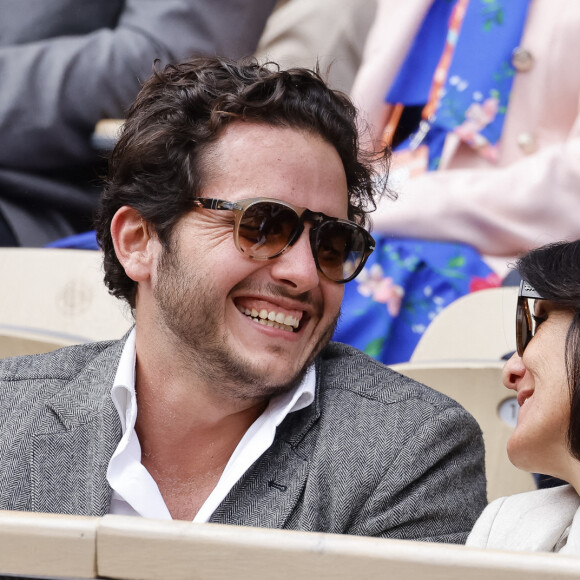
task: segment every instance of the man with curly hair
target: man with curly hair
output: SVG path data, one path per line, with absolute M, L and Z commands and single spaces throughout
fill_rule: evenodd
M 374 170 L 358 147 L 355 109 L 346 97 L 329 89 L 313 71 L 202 57 L 157 71 L 144 85 L 128 115 L 125 127 L 111 158 L 109 173 L 97 220 L 97 236 L 104 253 L 105 281 L 111 293 L 131 305 L 136 325 L 121 341 L 71 347 L 50 354 L 0 361 L 0 508 L 98 515 L 109 513 L 395 538 L 461 542 L 486 503 L 482 438 L 476 422 L 455 402 L 396 373 L 350 347 L 329 342 L 338 319 L 345 284 L 360 272 L 375 243 L 365 227 L 375 194 Z

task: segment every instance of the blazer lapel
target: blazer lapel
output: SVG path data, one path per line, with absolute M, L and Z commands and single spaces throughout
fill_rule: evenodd
M 301 498 L 308 477 L 309 460 L 312 455 L 317 438 L 312 436 L 312 429 L 320 414 L 319 404 L 320 380 L 320 373 L 317 367 L 317 388 L 314 402 L 308 407 L 288 415 L 279 427 L 273 444 L 235 485 L 211 517 L 209 522 L 282 529 Z
M 47 405 L 47 411 L 34 437 L 31 464 L 32 496 L 32 507 L 34 511 L 88 515 L 104 515 L 108 511 L 110 500 L 110 489 L 106 480 L 106 473 L 109 460 L 121 436 L 120 421 L 109 394 L 113 383 L 123 342 L 119 342 L 102 352 L 72 381 L 55 397 Z
M 260 527 L 282 528 L 298 501 L 304 488 L 308 471 L 308 461 L 296 454 L 292 447 L 284 442 L 276 442 L 236 484 L 211 517 L 209 522 Z

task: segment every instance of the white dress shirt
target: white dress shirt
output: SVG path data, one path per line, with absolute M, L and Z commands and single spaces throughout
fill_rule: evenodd
M 113 491 L 109 513 L 161 519 L 172 518 L 155 481 L 141 462 L 141 448 L 135 428 L 138 409 L 135 387 L 135 365 L 136 361 L 135 338 L 136 332 L 134 328 L 127 340 L 122 353 L 111 393 L 112 399 L 118 412 L 122 428 L 122 437 L 108 465 L 107 480 Z M 277 427 L 289 413 L 297 411 L 310 405 L 314 399 L 315 387 L 315 372 L 313 364 L 308 370 L 301 384 L 291 391 L 272 398 L 264 411 L 254 422 L 243 436 L 229 460 L 217 484 L 195 517 L 193 522 L 207 522 L 215 510 L 235 484 L 247 470 L 273 443 Z

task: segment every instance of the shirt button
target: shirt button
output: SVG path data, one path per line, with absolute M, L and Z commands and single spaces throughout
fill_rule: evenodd
M 519 72 L 527 72 L 532 69 L 535 63 L 534 58 L 531 52 L 521 47 L 516 47 L 513 51 L 511 61 L 515 69 Z
M 524 132 L 517 137 L 517 141 L 518 145 L 523 153 L 527 155 L 531 154 L 537 151 L 538 147 L 537 140 L 533 134 L 528 132 Z

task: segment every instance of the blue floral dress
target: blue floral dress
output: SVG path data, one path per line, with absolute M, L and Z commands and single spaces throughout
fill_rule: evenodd
M 500 279 L 482 260 L 478 252 L 469 246 L 462 244 L 395 238 L 374 234 L 377 245 L 360 275 L 354 280 L 346 285 L 340 321 L 334 336 L 335 340 L 353 345 L 373 357 L 387 364 L 408 361 L 419 339 L 433 318 L 446 306 L 458 298 L 472 291 L 500 285 Z

